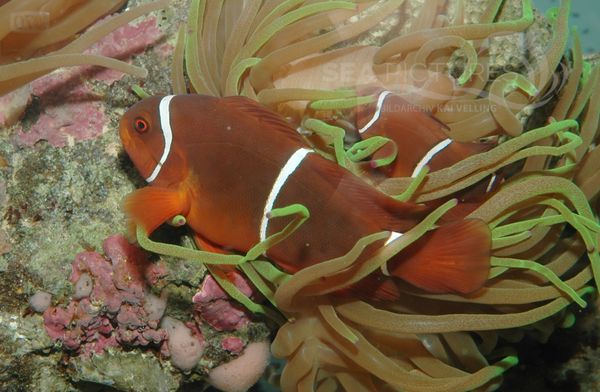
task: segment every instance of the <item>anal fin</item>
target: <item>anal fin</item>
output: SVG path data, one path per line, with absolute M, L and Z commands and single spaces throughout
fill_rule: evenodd
M 201 249 L 202 250 L 214 253 L 223 254 L 230 254 L 232 253 L 206 240 L 196 233 L 194 233 L 194 240 L 195 242 Z

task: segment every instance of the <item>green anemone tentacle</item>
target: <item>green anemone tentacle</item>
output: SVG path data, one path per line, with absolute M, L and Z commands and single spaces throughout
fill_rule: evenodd
M 218 254 L 180 246 L 153 241 L 141 226 L 136 226 L 136 234 L 138 242 L 142 248 L 155 253 L 196 261 L 205 265 L 220 285 L 228 294 L 254 313 L 261 313 L 280 323 L 284 322 L 280 315 L 264 305 L 257 304 L 247 297 L 228 280 L 218 265 L 231 265 L 238 266 L 263 295 L 273 303 L 273 290 L 266 285 L 263 278 L 270 278 L 274 271 L 270 269 L 266 269 L 263 264 L 255 264 L 260 267 L 258 271 L 248 264 L 264 253 L 271 247 L 285 239 L 301 226 L 310 216 L 308 209 L 299 203 L 281 208 L 273 209 L 269 214 L 269 218 L 294 217 L 281 231 L 271 235 L 253 247 L 243 256 Z M 180 220 L 178 216 L 170 221 Z M 266 273 L 263 276 L 259 271 Z M 283 272 L 279 277 L 284 277 Z
M 510 258 L 492 257 L 491 265 L 495 267 L 508 268 L 515 268 L 531 270 L 545 277 L 550 282 L 566 294 L 581 307 L 586 308 L 587 304 L 576 291 L 562 280 L 551 270 L 542 264 L 529 260 Z M 502 270 L 498 269 L 490 278 L 493 278 L 498 276 Z
M 243 74 L 250 68 L 256 65 L 261 59 L 253 57 L 249 57 L 238 62 L 230 71 L 226 79 L 225 96 L 235 95 L 239 95 L 239 85 Z
M 346 160 L 346 154 L 344 148 L 344 140 L 345 132 L 343 128 L 331 125 L 317 119 L 308 118 L 303 121 L 302 127 L 318 134 L 332 139 L 336 160 L 339 165 L 343 167 L 347 167 Z
M 354 108 L 361 105 L 370 104 L 376 102 L 377 99 L 373 96 L 370 95 L 366 96 L 359 96 L 343 98 L 333 99 L 316 100 L 310 103 L 309 106 L 311 109 L 318 110 L 338 110 Z
M 351 161 L 355 163 L 365 159 L 370 156 L 371 156 L 377 151 L 389 144 L 393 147 L 392 152 L 386 156 L 371 161 L 372 168 L 375 168 L 389 165 L 396 159 L 398 151 L 397 144 L 391 139 L 381 136 L 375 136 L 364 140 L 358 141 L 349 148 L 346 152 L 346 157 Z

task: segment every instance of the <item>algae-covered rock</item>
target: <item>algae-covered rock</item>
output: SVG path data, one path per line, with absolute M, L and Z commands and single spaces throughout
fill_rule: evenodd
M 81 390 L 69 382 L 69 378 L 65 376 L 64 372 L 57 365 L 61 359 L 61 355 L 57 353 L 48 355 L 30 355 L 18 357 L 0 351 L 0 383 L 2 391 L 11 392 L 31 391 L 32 392 L 75 392 Z
M 37 315 L 32 315 L 28 317 L 23 317 L 6 312 L 0 312 L 0 325 L 3 325 L 0 329 L 0 339 L 3 351 L 10 352 L 15 357 L 22 357 L 29 354 L 47 352 L 54 344 L 47 334 L 43 333 L 43 321 L 41 317 Z
M 135 352 L 125 352 L 114 350 L 110 350 L 102 355 L 94 355 L 89 358 L 74 358 L 69 365 L 69 373 L 73 381 L 88 382 L 108 386 L 120 391 L 135 392 L 148 392 L 152 391 L 161 392 L 176 391 L 180 383 L 180 377 L 171 371 L 168 366 L 163 365 L 154 355 Z
M 55 295 L 66 295 L 67 283 L 65 278 L 70 272 L 70 260 L 74 254 L 86 248 L 97 248 L 104 238 L 113 233 L 126 231 L 125 220 L 120 208 L 122 196 L 135 189 L 118 154 L 120 144 L 114 130 L 98 139 L 79 143 L 69 148 L 55 148 L 43 142 L 31 149 L 12 150 L 10 163 L 12 180 L 7 189 L 8 199 L 6 210 L 10 212 L 10 221 L 7 229 L 11 237 L 12 249 L 4 256 L 9 266 L 14 263 L 22 266 L 38 285 Z

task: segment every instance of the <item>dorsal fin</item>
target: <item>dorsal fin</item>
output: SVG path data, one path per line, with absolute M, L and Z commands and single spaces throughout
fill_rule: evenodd
M 365 215 L 380 223 L 378 225 L 384 229 L 395 231 L 404 231 L 414 226 L 415 222 L 423 218 L 430 209 L 429 207 L 408 202 L 400 202 L 381 192 L 347 170 L 330 161 L 319 157 L 320 159 L 313 159 L 314 164 L 311 168 L 315 173 L 324 178 L 335 188 L 334 192 L 342 195 L 344 199 L 350 201 L 353 209 L 359 210 Z
M 245 114 L 261 124 L 266 131 L 276 132 L 292 141 L 304 145 L 308 145 L 302 137 L 291 124 L 278 114 L 263 106 L 259 103 L 249 98 L 241 96 L 230 96 L 220 99 L 221 103 L 238 112 Z
M 407 131 L 418 133 L 426 131 L 432 134 L 434 138 L 445 138 L 449 127 L 445 124 L 436 118 L 428 111 L 422 108 L 389 91 L 383 90 L 372 94 L 378 97 L 377 103 L 356 108 L 357 126 L 363 134 L 370 135 L 380 135 L 384 133 L 388 133 L 390 137 L 397 136 L 403 136 Z M 382 124 L 376 125 L 382 122 L 387 125 L 382 128 Z M 390 123 L 395 125 L 389 128 Z

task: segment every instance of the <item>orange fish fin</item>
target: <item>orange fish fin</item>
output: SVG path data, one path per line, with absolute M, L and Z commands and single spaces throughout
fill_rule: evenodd
M 476 142 L 464 143 L 453 141 L 444 150 L 437 154 L 429 161 L 428 166 L 430 167 L 430 171 L 437 171 L 453 165 L 464 159 L 474 155 L 488 151 L 496 145 L 493 143 L 482 143 Z
M 435 230 L 428 233 L 401 253 L 394 259 L 388 262 L 388 271 L 391 276 L 397 277 L 422 289 L 434 293 L 470 293 L 482 287 L 487 279 L 490 267 L 491 237 L 490 230 L 485 222 L 475 219 L 471 219 L 453 222 L 442 226 Z
M 220 102 L 239 113 L 244 113 L 263 126 L 264 131 L 274 131 L 296 143 L 307 144 L 300 134 L 281 116 L 268 108 L 249 98 L 241 96 L 231 96 L 220 99 Z
M 228 254 L 232 253 L 206 240 L 196 233 L 194 233 L 194 240 L 195 242 L 201 249 L 202 250 L 214 253 L 223 254 Z
M 439 222 L 444 223 L 461 220 L 465 219 L 466 216 L 470 214 L 484 203 L 483 197 L 480 201 L 473 201 L 465 202 L 459 201 L 457 205 L 446 213 L 440 220 Z
M 399 289 L 397 285 L 393 280 L 388 278 L 388 279 L 381 282 L 379 284 L 373 292 L 367 298 L 375 301 L 392 302 L 398 301 L 402 297 L 402 293 Z
M 406 298 L 406 292 L 401 289 L 402 286 L 407 286 L 409 285 L 393 277 L 386 276 L 380 273 L 375 272 L 364 278 L 351 287 L 347 288 L 343 294 L 368 301 L 389 302 L 396 302 L 402 298 Z
M 455 195 L 458 200 L 458 204 L 444 215 L 439 221 L 443 223 L 464 219 L 466 217 L 482 205 L 491 195 L 496 189 L 498 185 L 502 180 L 503 173 L 499 172 L 482 180 L 459 192 Z M 427 203 L 427 204 L 434 207 L 439 206 L 442 202 L 436 202 Z
M 429 206 L 422 204 L 418 204 L 410 202 L 401 202 L 381 192 L 378 192 L 377 202 L 390 216 L 383 222 L 387 222 L 384 227 L 387 229 L 392 228 L 397 229 L 399 223 L 409 219 L 414 223 L 415 219 L 419 220 L 423 218 L 427 213 L 431 212 L 431 208 Z
M 420 220 L 425 217 L 427 213 L 432 211 L 429 206 L 408 202 L 401 202 L 367 185 L 366 188 L 360 186 L 352 187 L 345 187 L 344 191 L 352 201 L 356 201 L 355 207 L 364 214 L 373 218 L 383 229 L 405 231 L 414 226 L 414 222 Z
M 452 143 L 463 151 L 455 151 L 464 156 L 469 156 L 481 153 L 486 152 L 497 146 L 497 142 L 493 141 L 469 142 L 456 142 L 456 141 Z
M 140 225 L 145 229 L 147 233 L 151 233 L 163 223 L 177 215 L 187 213 L 184 202 L 184 199 L 179 191 L 163 188 L 149 186 L 137 190 L 128 195 L 124 201 L 123 208 L 126 214 L 135 225 Z
M 419 139 L 423 139 L 428 136 L 427 142 L 444 139 L 449 128 L 430 113 L 424 110 L 420 107 L 409 102 L 397 95 L 391 93 L 386 96 L 377 114 L 377 104 L 365 108 L 361 111 L 357 112 L 357 127 L 363 131 L 365 136 L 381 135 L 389 137 L 399 143 L 407 142 L 406 137 L 411 135 Z
M 447 125 L 433 116 L 431 112 L 425 110 L 420 107 L 409 102 L 398 96 L 394 96 L 389 104 L 397 117 L 395 121 L 403 123 L 405 127 L 409 127 L 413 129 L 427 130 L 431 132 L 435 132 L 437 136 L 444 136 L 451 130 Z
M 358 177 L 331 161 L 321 159 L 315 162 L 311 167 L 315 173 L 326 179 L 332 188 L 331 195 L 342 195 L 342 198 L 363 215 L 372 218 L 378 225 L 384 229 L 404 231 L 413 226 L 415 219 L 421 219 L 430 208 L 422 205 L 408 202 L 400 202 L 378 190 Z
M 361 297 L 369 300 L 388 302 L 394 302 L 399 300 L 403 295 L 403 294 L 394 278 L 374 275 L 373 278 L 365 280 L 369 283 L 369 287 L 363 287 L 367 290 L 362 290 L 359 294 Z

